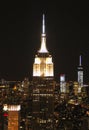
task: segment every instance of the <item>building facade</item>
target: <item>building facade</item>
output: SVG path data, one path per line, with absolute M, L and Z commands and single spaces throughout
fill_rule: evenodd
M 20 105 L 8 105 L 8 130 L 19 130 L 20 117 L 19 113 L 20 111 Z

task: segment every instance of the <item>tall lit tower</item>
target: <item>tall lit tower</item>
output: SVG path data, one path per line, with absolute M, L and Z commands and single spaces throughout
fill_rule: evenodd
M 33 66 L 33 77 L 53 77 L 54 75 L 54 70 L 53 66 L 52 57 L 53 56 L 49 55 L 49 53 L 46 47 L 46 40 L 45 25 L 45 16 L 43 13 L 42 27 L 41 41 L 41 45 L 40 50 L 39 50 L 37 55 L 35 55 L 35 60 Z
M 79 60 L 78 73 L 78 82 L 80 87 L 83 87 L 83 73 L 82 60 L 81 62 L 82 58 L 81 60 L 81 55 L 79 56 Z
M 42 26 L 41 42 L 41 46 L 35 58 L 33 66 L 33 78 L 32 95 L 32 130 L 54 130 L 54 88 L 55 84 L 54 79 L 54 69 L 52 60 L 52 56 L 49 53 L 49 52 L 46 47 L 46 41 L 45 24 L 45 16 L 43 13 Z

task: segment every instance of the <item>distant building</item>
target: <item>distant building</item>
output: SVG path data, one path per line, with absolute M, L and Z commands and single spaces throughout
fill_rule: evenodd
M 66 85 L 65 78 L 65 74 L 61 74 L 60 77 L 60 93 L 66 93 Z
M 18 119 L 20 119 L 19 115 L 20 109 L 20 105 L 8 105 L 8 130 L 19 130 L 19 124 L 20 120 Z
M 79 91 L 79 89 L 79 83 L 75 81 L 73 84 L 73 87 L 74 95 L 78 96 L 77 95 L 79 94 L 77 93 L 82 91 Z M 80 87 L 80 89 L 81 89 L 81 88 Z
M 54 98 L 54 66 L 52 61 L 52 57 L 49 53 L 46 47 L 46 41 L 45 24 L 45 17 L 43 14 L 42 27 L 41 43 L 41 47 L 40 49 L 35 57 L 35 60 L 33 66 L 33 78 L 32 95 L 32 130 L 54 130 Z
M 81 92 L 81 87 L 83 87 L 83 68 L 81 62 L 81 56 L 80 54 L 79 60 L 78 73 L 78 78 L 79 88 L 78 92 Z

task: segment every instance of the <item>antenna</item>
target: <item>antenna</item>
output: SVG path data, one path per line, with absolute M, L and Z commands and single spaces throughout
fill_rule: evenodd
M 79 66 L 82 66 L 81 61 L 81 54 L 79 57 Z
M 43 13 L 42 25 L 42 34 L 45 34 L 45 15 Z

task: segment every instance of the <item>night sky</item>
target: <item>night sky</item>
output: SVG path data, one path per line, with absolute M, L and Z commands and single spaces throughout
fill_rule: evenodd
M 34 58 L 35 54 L 36 54 L 40 47 L 41 39 L 42 14 L 44 13 L 46 18 L 46 27 L 47 43 L 47 47 L 49 51 L 53 58 L 55 74 L 55 77 L 58 81 L 59 79 L 60 74 L 64 73 L 66 76 L 66 81 L 73 80 L 73 81 L 77 80 L 77 67 L 79 63 L 79 55 L 82 55 L 82 63 L 84 70 L 84 82 L 88 82 L 89 80 L 89 26 L 89 2 L 87 1 L 86 3 L 81 1 L 82 2 L 75 1 L 77 2 L 69 1 L 59 1 L 59 3 L 50 1 L 50 2 L 37 1 L 37 2 L 32 1 L 28 0 L 30 1 L 9 1 L 0 3 L 0 57 L 0 79 L 3 78 L 6 80 L 22 80 L 26 77 L 32 78 L 32 73 Z

